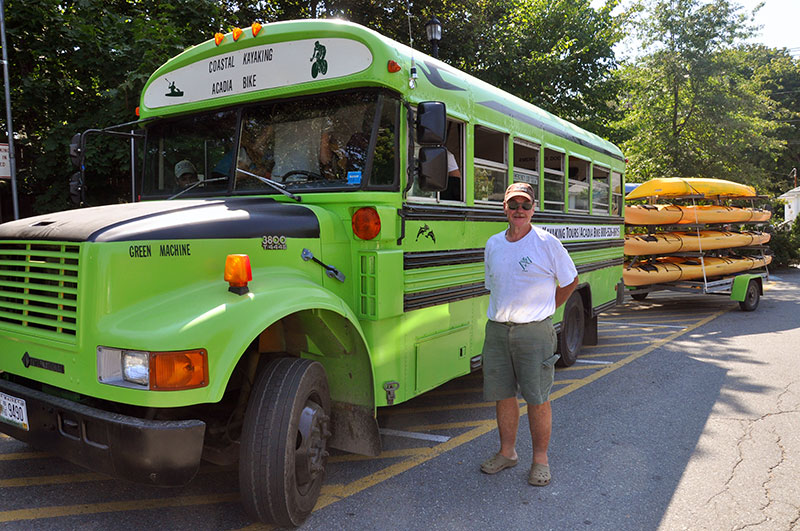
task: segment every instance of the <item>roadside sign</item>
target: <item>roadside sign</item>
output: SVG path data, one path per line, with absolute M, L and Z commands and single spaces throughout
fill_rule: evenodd
M 11 173 L 9 155 L 9 147 L 7 143 L 0 143 L 0 178 L 7 179 L 11 178 Z

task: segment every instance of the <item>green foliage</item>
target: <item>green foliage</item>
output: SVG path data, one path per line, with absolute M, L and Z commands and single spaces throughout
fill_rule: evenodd
M 781 226 L 773 225 L 770 231 L 772 234 L 769 246 L 773 254 L 773 261 L 770 267 L 784 267 L 800 263 L 800 224 L 796 221 L 790 225 L 786 224 Z
M 753 30 L 730 0 L 703 2 L 699 0 L 646 0 L 637 7 L 646 15 L 639 20 L 639 35 L 650 53 L 620 69 L 619 76 L 625 87 L 622 103 L 626 116 L 616 124 L 623 148 L 630 161 L 629 181 L 642 181 L 656 177 L 703 177 L 722 178 L 764 186 L 763 177 L 758 161 L 778 158 L 786 143 L 774 133 L 779 126 L 771 118 L 779 106 L 765 93 L 759 80 L 754 78 L 747 49 L 735 46 Z
M 75 132 L 134 120 L 141 89 L 152 71 L 170 57 L 211 34 L 220 23 L 222 12 L 215 3 L 205 0 L 179 0 L 166 3 L 153 0 L 95 2 L 88 0 L 9 0 L 6 4 L 6 16 L 11 96 L 16 137 L 15 144 L 22 215 L 67 208 L 67 180 L 74 170 L 68 162 L 68 143 Z M 87 179 L 95 202 L 116 202 L 130 199 L 129 145 L 121 140 L 94 137 L 92 167 L 98 171 Z

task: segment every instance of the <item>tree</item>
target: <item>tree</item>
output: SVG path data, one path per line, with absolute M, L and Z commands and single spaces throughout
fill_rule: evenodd
M 75 132 L 134 120 L 140 92 L 153 70 L 187 47 L 208 39 L 217 31 L 229 31 L 232 27 L 300 18 L 339 17 L 357 22 L 408 45 L 410 30 L 416 49 L 428 50 L 423 23 L 435 15 L 446 24 L 440 55 L 445 61 L 563 117 L 601 134 L 613 115 L 617 82 L 611 74 L 616 65 L 612 46 L 622 38 L 619 20 L 610 14 L 619 0 L 607 0 L 607 5 L 595 11 L 588 0 L 433 0 L 413 3 L 400 0 L 282 0 L 274 2 L 259 0 L 174 0 L 168 3 L 157 0 L 7 0 L 7 20 L 14 123 L 19 137 L 16 141 L 22 215 L 65 209 L 68 177 L 74 171 L 68 163 L 68 142 Z M 120 140 L 94 136 L 91 140 L 87 181 L 93 204 L 130 200 L 129 146 Z
M 629 176 L 635 181 L 671 176 L 724 178 L 764 186 L 764 178 L 754 153 L 766 158 L 776 158 L 785 143 L 771 134 L 778 127 L 770 117 L 778 107 L 748 70 L 749 55 L 740 43 L 753 31 L 738 6 L 728 0 L 646 0 L 639 4 L 638 34 L 648 53 L 621 68 L 620 77 L 625 86 L 621 104 L 626 116 L 616 124 L 629 162 Z

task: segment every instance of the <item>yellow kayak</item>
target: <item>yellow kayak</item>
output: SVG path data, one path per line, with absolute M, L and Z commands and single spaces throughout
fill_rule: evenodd
M 739 247 L 753 245 L 761 245 L 767 243 L 770 239 L 770 234 L 757 232 L 703 231 L 698 232 L 671 232 L 648 234 L 634 234 L 625 236 L 624 253 L 630 256 L 637 256 L 683 252 L 688 252 Z
M 721 196 L 744 197 L 752 197 L 757 194 L 753 187 L 739 183 L 720 179 L 698 178 L 656 178 L 641 184 L 627 195 L 626 199 L 635 199 L 655 196 L 672 198 L 693 195 L 701 195 L 706 197 Z
M 657 205 L 639 205 L 625 206 L 625 223 L 631 225 L 650 225 L 728 223 L 742 223 L 768 221 L 771 216 L 771 212 L 762 209 L 746 208 L 712 205 L 695 205 L 683 206 L 667 204 Z
M 691 280 L 703 278 L 703 268 L 699 258 L 665 257 L 646 262 L 626 263 L 623 269 L 623 278 L 625 285 L 634 287 L 681 280 Z M 744 271 L 765 266 L 772 262 L 772 256 L 763 257 L 729 257 L 725 258 L 709 257 L 704 258 L 706 278 L 710 278 Z

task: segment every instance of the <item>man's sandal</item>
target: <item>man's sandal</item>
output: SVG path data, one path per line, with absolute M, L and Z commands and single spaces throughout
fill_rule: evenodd
M 513 467 L 517 465 L 519 459 L 510 459 L 498 453 L 481 464 L 480 468 L 483 473 L 490 474 L 495 474 L 507 468 Z
M 535 486 L 545 486 L 549 484 L 551 480 L 551 473 L 548 465 L 534 463 L 531 468 L 528 479 L 529 484 Z

